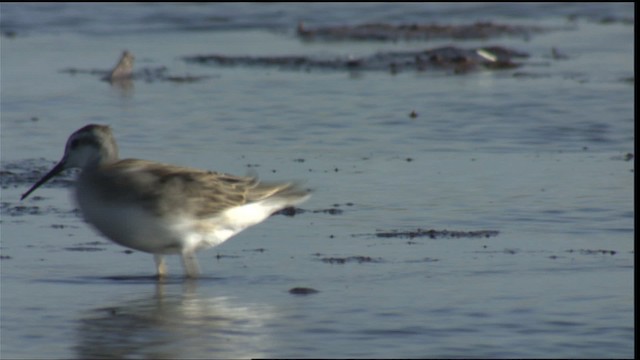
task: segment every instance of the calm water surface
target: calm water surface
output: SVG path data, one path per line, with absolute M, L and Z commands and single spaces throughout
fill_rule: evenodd
M 634 29 L 633 4 L 506 4 L 374 4 L 40 5 L 1 4 L 1 137 L 2 177 L 0 355 L 4 358 L 236 358 L 259 357 L 632 357 L 634 353 L 634 160 Z M 277 216 L 242 233 L 220 247 L 199 253 L 203 279 L 184 281 L 178 259 L 169 259 L 170 278 L 162 284 L 154 281 L 152 256 L 126 250 L 101 237 L 83 222 L 63 182 L 44 187 L 23 203 L 18 198 L 31 184 L 6 173 L 28 174 L 36 164 L 44 169 L 60 158 L 69 133 L 90 122 L 112 125 L 122 155 L 241 174 L 256 170 L 265 180 L 301 179 L 316 192 L 302 208 L 309 211 L 292 217 Z M 361 56 L 378 52 L 433 48 L 450 45 L 467 48 L 497 44 L 530 54 L 518 68 L 505 70 L 400 72 L 290 71 L 273 68 L 217 67 L 186 63 L 182 57 L 199 54 Z M 481 21 L 543 27 L 550 30 L 523 38 L 506 36 L 481 40 L 303 42 L 294 35 L 299 20 L 307 26 L 352 25 L 368 22 L 466 24 Z M 136 69 L 164 67 L 173 76 L 203 76 L 199 82 L 134 81 L 132 86 L 112 86 L 87 71 L 111 69 L 124 48 L 136 55 Z M 497 230 L 499 235 L 487 238 L 377 237 L 379 231 L 411 231 L 419 228 L 458 231 Z M 304 296 L 289 294 L 293 287 L 310 287 L 320 292 Z M 62 69 L 88 70 L 72 75 Z

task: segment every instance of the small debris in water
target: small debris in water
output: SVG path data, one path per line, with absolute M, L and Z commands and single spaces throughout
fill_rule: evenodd
M 3 162 L 0 171 L 0 185 L 3 189 L 29 186 L 38 180 L 54 166 L 56 162 L 47 160 L 43 158 L 31 159 L 8 162 Z M 56 177 L 52 179 L 43 186 L 50 187 L 71 187 L 74 182 L 75 176 L 78 172 L 77 170 L 66 170 Z
M 615 255 L 617 252 L 613 250 L 609 250 L 599 249 L 595 250 L 589 249 L 581 249 L 577 250 L 571 249 L 565 252 L 572 253 L 576 252 L 585 255 L 599 255 L 597 254 L 606 255 Z
M 289 293 L 295 295 L 309 295 L 314 294 L 320 292 L 317 290 L 312 288 L 304 287 L 294 287 L 289 290 Z
M 623 155 L 619 155 L 611 157 L 611 160 L 615 160 L 630 161 L 634 158 L 634 154 L 632 153 L 627 153 Z
M 43 213 L 39 206 L 28 206 L 22 205 L 12 206 L 11 203 L 3 202 L 0 207 L 3 215 L 7 214 L 12 217 L 26 215 L 37 215 Z
M 564 60 L 569 59 L 569 56 L 568 56 L 560 51 L 555 47 L 552 47 L 551 51 L 551 55 L 552 59 L 557 60 Z
M 426 258 L 414 260 L 408 260 L 404 262 L 406 263 L 425 263 L 436 262 L 440 261 L 440 259 L 434 258 L 424 257 Z
M 278 215 L 282 215 L 292 217 L 298 214 L 301 214 L 307 211 L 305 210 L 300 208 L 292 207 L 294 206 L 289 206 L 273 213 L 272 216 Z
M 344 210 L 332 208 L 330 209 L 314 210 L 313 213 L 323 213 L 327 214 L 334 215 L 342 214 Z
M 13 38 L 15 38 L 17 34 L 15 31 L 11 30 L 4 30 L 0 33 L 1 35 L 1 36 L 12 39 Z
M 218 260 L 224 258 L 240 258 L 240 256 L 234 255 L 228 255 L 218 254 L 214 257 Z
M 313 213 L 321 213 L 333 215 L 338 215 L 343 213 L 343 210 L 337 208 L 341 204 L 333 204 L 334 208 L 313 210 L 306 210 L 301 208 L 293 207 L 287 207 L 276 212 L 272 214 L 272 216 L 279 215 L 289 216 L 292 217 L 296 215 L 303 214 L 308 212 Z M 347 203 L 346 206 L 353 206 L 353 203 Z
M 100 251 L 104 251 L 106 249 L 94 247 L 80 246 L 76 246 L 74 247 L 66 247 L 65 250 L 71 251 L 90 252 Z
M 348 257 L 322 257 L 320 260 L 325 263 L 334 264 L 345 264 L 351 262 L 356 262 L 360 264 L 365 263 L 378 263 L 382 262 L 382 258 L 373 258 L 369 256 L 350 256 Z M 315 255 L 319 257 L 319 254 Z
M 499 231 L 493 230 L 460 231 L 438 230 L 431 229 L 429 230 L 419 228 L 413 231 L 400 231 L 396 230 L 388 231 L 380 231 L 374 234 L 355 234 L 351 236 L 370 236 L 372 235 L 381 238 L 405 238 L 428 237 L 432 239 L 439 238 L 487 238 L 499 235 Z

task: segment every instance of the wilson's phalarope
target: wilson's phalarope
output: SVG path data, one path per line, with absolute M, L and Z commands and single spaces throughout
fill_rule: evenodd
M 309 191 L 300 188 L 294 183 L 262 183 L 255 177 L 243 177 L 135 159 L 118 160 L 118 148 L 110 128 L 102 125 L 88 125 L 73 133 L 67 141 L 64 155 L 57 165 L 32 186 L 20 199 L 25 198 L 36 189 L 57 174 L 68 168 L 82 168 L 75 186 L 76 199 L 85 219 L 107 237 L 118 244 L 154 255 L 158 277 L 167 275 L 163 254 L 180 254 L 187 277 L 196 277 L 199 272 L 195 251 L 202 249 L 217 246 L 244 229 L 263 221 L 273 213 L 283 208 L 301 203 L 310 197 Z

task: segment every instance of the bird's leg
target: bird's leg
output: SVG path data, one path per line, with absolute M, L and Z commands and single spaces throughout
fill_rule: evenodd
M 182 258 L 183 266 L 185 270 L 187 277 L 192 278 L 197 278 L 200 272 L 198 263 L 194 253 L 192 252 L 182 252 Z
M 160 280 L 161 279 L 165 277 L 167 273 L 166 271 L 166 267 L 163 255 L 158 254 L 154 254 L 154 258 L 156 266 L 157 272 L 157 276 Z

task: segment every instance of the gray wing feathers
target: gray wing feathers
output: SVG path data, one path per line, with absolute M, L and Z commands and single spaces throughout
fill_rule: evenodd
M 260 182 L 256 176 L 243 177 L 139 160 L 127 159 L 109 165 L 102 171 L 91 173 L 92 181 L 104 183 L 98 188 L 105 189 L 102 197 L 105 202 L 114 201 L 116 196 L 120 202 L 127 199 L 150 210 L 160 216 L 178 210 L 182 210 L 203 218 L 213 216 L 232 207 L 272 198 L 284 204 L 283 207 L 294 205 L 305 200 L 310 196 L 310 192 L 294 182 L 280 183 L 270 183 Z

